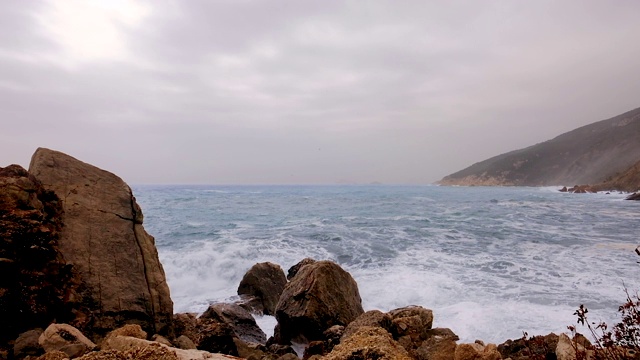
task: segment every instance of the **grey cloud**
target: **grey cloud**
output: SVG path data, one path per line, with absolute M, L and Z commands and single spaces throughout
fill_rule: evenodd
M 264 183 L 330 183 L 340 180 L 427 183 L 489 156 L 543 141 L 564 131 L 638 107 L 640 76 L 635 60 L 640 54 L 640 45 L 634 40 L 640 32 L 640 25 L 634 18 L 640 5 L 633 1 L 608 4 L 594 1 L 517 3 L 452 1 L 444 3 L 373 1 L 218 1 L 152 2 L 150 15 L 137 27 L 120 24 L 129 58 L 89 62 L 67 67 L 50 59 L 63 50 L 45 35 L 36 17 L 46 3 L 7 2 L 7 11 L 0 14 L 0 118 L 2 122 L 0 166 L 13 162 L 25 164 L 36 146 L 50 146 L 113 171 L 134 182 Z

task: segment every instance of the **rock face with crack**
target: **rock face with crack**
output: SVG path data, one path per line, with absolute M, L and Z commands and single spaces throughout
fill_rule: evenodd
M 102 335 L 126 322 L 138 324 L 151 333 L 165 333 L 170 332 L 173 307 L 163 269 L 159 261 L 153 237 L 146 233 L 142 225 L 143 219 L 142 213 L 128 185 L 116 175 L 80 161 L 63 153 L 43 148 L 39 148 L 32 157 L 29 172 L 38 179 L 46 190 L 53 191 L 60 199 L 63 210 L 62 221 L 64 225 L 59 234 L 58 244 L 60 252 L 77 273 L 82 285 L 70 298 L 76 310 L 73 325 L 81 329 L 90 329 L 94 334 Z

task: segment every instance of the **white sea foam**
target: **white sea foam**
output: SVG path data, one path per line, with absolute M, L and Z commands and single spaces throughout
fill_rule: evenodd
M 482 340 L 496 343 L 522 336 L 522 330 L 534 335 L 563 331 L 575 322 L 573 312 L 582 302 L 589 308 L 592 321 L 614 321 L 617 307 L 624 297 L 623 283 L 632 291 L 639 288 L 640 268 L 636 263 L 637 203 L 622 201 L 623 195 L 585 194 L 569 195 L 549 189 L 433 187 L 367 187 L 224 188 L 228 193 L 198 191 L 193 189 L 134 189 L 145 214 L 145 228 L 156 237 L 160 256 L 165 269 L 176 312 L 203 312 L 209 303 L 233 299 L 242 276 L 254 263 L 268 261 L 280 264 L 285 271 L 304 257 L 338 261 L 358 282 L 365 309 L 389 310 L 412 304 L 434 309 L 435 326 L 449 327 L 464 341 Z M 257 319 L 265 331 L 272 331 L 274 318 L 265 317 Z

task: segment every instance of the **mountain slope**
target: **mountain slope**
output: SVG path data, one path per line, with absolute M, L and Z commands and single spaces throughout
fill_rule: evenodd
M 640 191 L 640 161 L 636 163 L 624 172 L 618 175 L 614 176 L 610 179 L 602 183 L 592 186 L 593 189 L 597 191 L 612 190 L 616 190 L 630 192 L 635 192 Z
M 445 177 L 438 183 L 444 185 L 501 185 L 524 186 L 548 186 L 553 185 L 599 183 L 624 172 L 640 160 L 640 108 L 633 110 L 615 117 L 584 126 L 542 143 L 496 156 L 473 165 L 465 169 Z

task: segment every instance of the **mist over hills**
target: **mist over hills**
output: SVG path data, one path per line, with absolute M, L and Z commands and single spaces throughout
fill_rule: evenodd
M 443 178 L 438 183 L 442 185 L 488 186 L 495 185 L 518 186 L 540 186 L 611 183 L 623 174 L 628 181 L 638 175 L 632 166 L 640 161 L 640 107 L 623 114 L 578 128 L 549 140 L 526 148 L 513 151 L 484 160 Z

